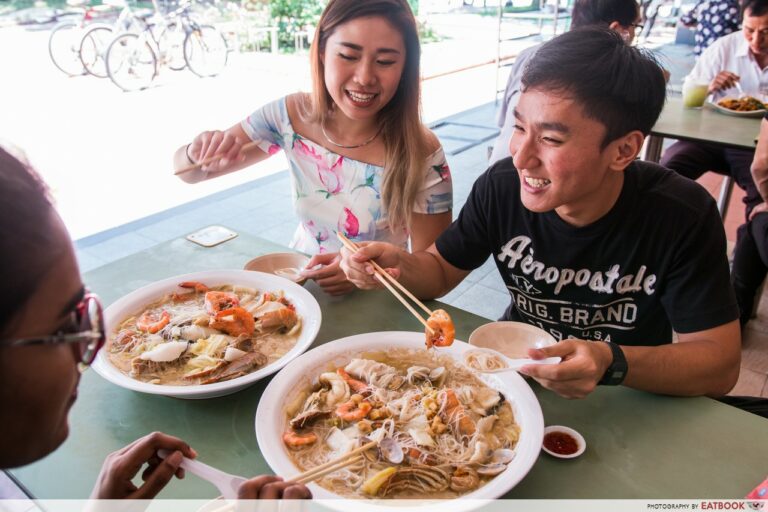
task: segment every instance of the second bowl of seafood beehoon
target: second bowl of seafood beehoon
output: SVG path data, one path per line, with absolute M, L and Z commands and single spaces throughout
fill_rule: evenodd
M 555 344 L 556 340 L 545 331 L 537 327 L 523 322 L 501 321 L 482 325 L 471 333 L 469 339 L 469 344 L 476 347 L 492 349 L 512 359 L 528 358 L 528 350 L 534 348 L 541 348 Z
M 463 354 L 472 347 L 460 341 L 438 351 L 423 348 L 423 334 L 412 332 L 382 332 L 357 335 L 327 343 L 295 359 L 269 383 L 259 404 L 255 421 L 258 443 L 269 466 L 287 479 L 335 459 L 373 440 L 379 445 L 363 453 L 352 465 L 329 473 L 310 483 L 315 498 L 386 499 L 411 499 L 496 498 L 502 496 L 523 478 L 537 459 L 543 436 L 543 418 L 537 399 L 526 382 L 517 373 L 500 376 L 476 373 L 463 365 Z
M 131 390 L 184 398 L 205 398 L 224 395 L 237 391 L 278 370 L 309 347 L 319 331 L 321 315 L 317 301 L 303 288 L 287 280 L 269 274 L 240 270 L 220 270 L 181 275 L 150 284 L 128 294 L 109 306 L 104 312 L 108 338 L 94 365 L 94 369 L 109 381 Z

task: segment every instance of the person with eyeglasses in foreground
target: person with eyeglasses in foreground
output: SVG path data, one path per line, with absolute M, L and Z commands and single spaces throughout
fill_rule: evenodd
M 525 365 L 519 371 L 562 396 L 577 399 L 591 394 L 598 385 L 620 385 L 662 394 L 723 396 L 733 388 L 739 375 L 741 341 L 735 297 L 729 281 L 725 234 L 714 199 L 699 185 L 653 163 L 636 160 L 645 138 L 660 115 L 665 99 L 665 82 L 661 67 L 650 54 L 626 44 L 616 31 L 592 27 L 572 30 L 545 43 L 532 58 L 522 78 L 522 94 L 514 110 L 515 128 L 509 143 L 511 157 L 500 160 L 477 179 L 456 221 L 426 250 L 410 254 L 386 243 L 370 242 L 353 253 L 342 248 L 342 270 L 358 288 L 378 288 L 370 260 L 376 261 L 416 295 L 425 299 L 444 296 L 491 256 L 512 298 L 501 320 L 525 322 L 541 327 L 559 341 L 553 346 L 528 351 L 531 358 L 562 357 L 560 364 Z
M 0 280 L 3 284 L 3 292 L 0 296 L 0 407 L 4 418 L 0 425 L 0 469 L 9 469 L 29 464 L 49 454 L 65 441 L 69 433 L 68 414 L 75 401 L 81 372 L 93 361 L 106 337 L 98 298 L 87 291 L 81 280 L 72 244 L 64 224 L 52 205 L 46 186 L 34 171 L 0 147 Z M 91 496 L 92 499 L 152 499 L 175 477 L 184 478 L 184 472 L 179 466 L 183 457 L 196 458 L 197 452 L 181 439 L 159 432 L 154 432 L 107 456 Z M 311 498 L 311 492 L 303 485 L 289 484 L 274 476 L 259 476 L 240 486 L 239 495 L 242 499 Z M 156 454 L 160 448 L 173 452 L 163 460 Z M 132 482 L 140 472 L 143 483 L 138 486 Z
M 573 5 L 571 19 L 571 29 L 590 26 L 596 26 L 609 28 L 617 32 L 629 45 L 634 40 L 637 32 L 643 28 L 639 23 L 641 18 L 639 5 L 636 0 L 576 0 Z M 490 166 L 502 158 L 510 156 L 508 143 L 513 131 L 515 122 L 514 111 L 521 94 L 521 80 L 526 66 L 532 57 L 542 45 L 538 44 L 522 50 L 516 57 L 505 88 L 504 95 L 497 117 L 497 124 L 500 129 L 500 133 L 495 142 L 488 162 Z

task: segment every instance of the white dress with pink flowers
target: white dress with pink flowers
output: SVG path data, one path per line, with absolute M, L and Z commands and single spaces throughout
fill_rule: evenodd
M 318 253 L 339 251 L 340 245 L 335 235 L 338 230 L 354 241 L 380 240 L 406 247 L 409 233 L 403 228 L 392 230 L 382 209 L 380 193 L 383 168 L 341 156 L 295 133 L 287 113 L 286 100 L 282 98 L 266 105 L 249 116 L 242 124 L 244 131 L 265 152 L 273 154 L 281 149 L 285 150 L 289 163 L 294 206 L 300 222 L 291 243 L 292 248 L 310 255 Z M 426 178 L 413 210 L 417 213 L 434 214 L 446 212 L 452 209 L 452 187 L 448 165 L 441 147 L 429 157 L 424 167 Z

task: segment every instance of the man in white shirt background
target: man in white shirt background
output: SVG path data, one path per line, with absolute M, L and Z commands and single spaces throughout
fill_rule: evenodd
M 768 0 L 744 0 L 742 4 L 743 14 L 742 29 L 718 39 L 702 53 L 690 75 L 694 80 L 709 83 L 709 90 L 715 101 L 725 96 L 738 97 L 742 92 L 761 99 L 768 94 Z M 754 155 L 754 150 L 724 149 L 711 144 L 679 141 L 668 148 L 662 157 L 661 164 L 691 179 L 696 179 L 706 172 L 711 171 L 731 176 L 746 193 L 745 202 L 747 216 L 753 207 L 762 201 L 750 174 L 750 168 Z

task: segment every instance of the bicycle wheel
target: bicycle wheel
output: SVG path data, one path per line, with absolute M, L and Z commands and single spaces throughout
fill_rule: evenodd
M 79 57 L 85 70 L 92 75 L 101 78 L 107 78 L 107 73 L 105 59 L 106 51 L 113 37 L 113 30 L 111 26 L 105 25 L 95 25 L 88 28 L 82 38 L 79 50 Z
M 124 91 L 133 91 L 147 88 L 157 74 L 157 58 L 152 48 L 145 39 L 136 34 L 127 33 L 116 37 L 108 47 L 105 60 L 108 75 L 113 82 Z
M 227 63 L 228 53 L 227 45 L 223 35 L 213 26 L 203 25 L 195 28 L 187 34 L 184 43 L 184 58 L 190 70 L 200 77 L 207 77 L 214 76 L 220 73 Z
M 85 74 L 86 71 L 81 62 L 79 56 L 79 45 L 82 32 L 79 22 L 67 21 L 56 25 L 51 31 L 48 42 L 49 56 L 56 67 L 69 76 L 77 76 Z
M 158 39 L 158 45 L 162 50 L 164 57 L 164 61 L 171 70 L 178 71 L 185 69 L 187 65 L 184 56 L 184 47 L 185 35 L 182 25 L 177 22 L 172 22 L 163 32 Z

